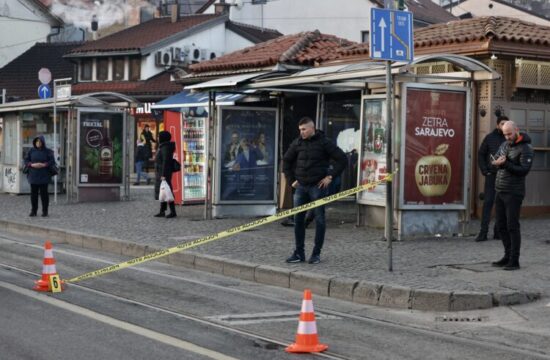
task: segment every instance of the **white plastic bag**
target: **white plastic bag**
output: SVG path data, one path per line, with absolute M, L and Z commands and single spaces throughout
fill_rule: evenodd
M 168 184 L 165 180 L 162 180 L 160 187 L 159 194 L 159 201 L 162 202 L 172 202 L 174 201 L 174 197 L 170 188 Z

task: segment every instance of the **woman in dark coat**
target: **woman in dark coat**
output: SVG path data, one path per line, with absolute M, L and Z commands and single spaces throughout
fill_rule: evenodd
M 161 131 L 159 134 L 159 145 L 155 159 L 155 199 L 159 200 L 159 193 L 162 180 L 166 180 L 166 181 L 172 191 L 172 186 L 171 182 L 173 171 L 173 156 L 175 149 L 175 143 L 170 141 L 171 139 L 171 134 L 166 131 Z M 161 202 L 160 211 L 155 217 L 164 217 L 168 205 L 170 209 L 170 213 L 165 218 L 171 218 L 176 217 L 175 205 L 173 201 L 168 203 L 166 202 Z
M 47 148 L 45 141 L 43 136 L 38 136 L 33 141 L 33 147 L 27 154 L 24 160 L 25 166 L 28 170 L 27 177 L 29 183 L 31 187 L 31 212 L 29 216 L 33 217 L 37 215 L 38 205 L 38 197 L 40 193 L 42 208 L 42 216 L 47 218 L 48 214 L 49 199 L 48 186 L 51 180 L 50 170 L 49 169 L 55 162 L 53 151 Z

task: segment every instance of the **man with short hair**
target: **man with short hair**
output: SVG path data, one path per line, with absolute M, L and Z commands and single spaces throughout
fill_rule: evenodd
M 293 141 L 283 159 L 283 170 L 288 181 L 295 190 L 293 202 L 295 207 L 314 201 L 327 196 L 329 186 L 335 177 L 339 176 L 346 167 L 347 159 L 343 151 L 324 135 L 324 133 L 315 129 L 315 125 L 312 119 L 307 116 L 300 120 L 298 125 L 300 133 L 299 137 Z M 293 253 L 285 262 L 289 263 L 305 262 L 305 211 L 295 215 L 295 249 Z M 315 243 L 309 263 L 316 264 L 320 262 L 320 255 L 324 241 L 326 227 L 324 205 L 314 209 L 316 222 Z
M 476 242 L 487 241 L 488 229 L 495 197 L 495 189 L 496 173 L 498 169 L 493 166 L 491 157 L 498 158 L 497 154 L 501 144 L 505 141 L 501 128 L 505 121 L 510 120 L 505 116 L 499 116 L 497 120 L 496 128 L 490 133 L 486 135 L 481 144 L 478 153 L 478 165 L 485 179 L 483 198 L 483 206 L 480 231 L 475 240 Z M 495 222 L 493 239 L 500 239 L 497 227 Z
M 497 224 L 504 248 L 504 258 L 491 264 L 496 267 L 501 267 L 505 270 L 518 270 L 520 266 L 519 262 L 521 239 L 519 219 L 521 206 L 525 193 L 525 178 L 532 166 L 534 154 L 529 136 L 525 133 L 521 133 L 513 121 L 506 121 L 502 127 L 503 134 L 506 140 L 499 149 L 500 156 L 491 163 L 498 168 L 495 187 L 496 191 L 496 210 Z

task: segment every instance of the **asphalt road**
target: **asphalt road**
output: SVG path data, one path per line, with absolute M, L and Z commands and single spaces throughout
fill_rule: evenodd
M 284 347 L 293 341 L 301 304 L 301 292 L 261 285 L 157 263 L 149 263 L 71 285 L 61 294 L 43 294 L 32 292 L 32 281 L 40 274 L 43 252 L 42 246 L 33 239 L 0 234 L 0 320 L 0 352 L 2 359 L 193 359 L 292 359 L 298 356 L 285 353 Z M 550 359 L 549 307 L 541 303 L 521 308 L 501 308 L 480 312 L 442 314 L 375 308 L 322 297 L 314 297 L 320 341 L 329 344 L 329 358 L 374 359 Z M 61 278 L 70 278 L 125 259 L 107 254 L 60 244 L 53 248 Z M 447 317 L 460 316 L 464 321 L 441 321 Z M 306 358 L 324 358 L 309 354 Z M 465 321 L 478 318 L 483 321 Z

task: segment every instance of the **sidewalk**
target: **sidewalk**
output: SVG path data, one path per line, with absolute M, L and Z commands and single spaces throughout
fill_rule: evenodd
M 283 261 L 291 254 L 294 244 L 293 229 L 272 223 L 162 259 L 167 262 L 271 285 L 289 287 L 298 290 L 308 287 L 315 293 L 361 303 L 391 307 L 425 310 L 449 311 L 477 309 L 528 302 L 550 294 L 550 275 L 548 271 L 548 252 L 550 248 L 550 221 L 546 218 L 522 219 L 522 242 L 521 270 L 508 272 L 491 267 L 490 262 L 500 259 L 503 251 L 500 241 L 473 242 L 473 237 L 449 238 L 428 238 L 393 243 L 394 271 L 388 272 L 388 249 L 381 229 L 355 228 L 355 203 L 338 203 L 327 208 L 327 234 L 320 264 L 287 264 Z M 177 207 L 178 217 L 174 219 L 153 218 L 159 206 L 153 198 L 152 186 L 131 187 L 131 200 L 124 202 L 65 204 L 65 195 L 58 195 L 58 205 L 51 204 L 49 218 L 29 217 L 30 197 L 0 194 L 0 230 L 39 235 L 53 241 L 69 243 L 135 257 L 246 223 L 252 219 L 222 219 L 203 221 L 204 206 Z M 309 256 L 313 243 L 314 225 L 306 232 L 306 251 Z

